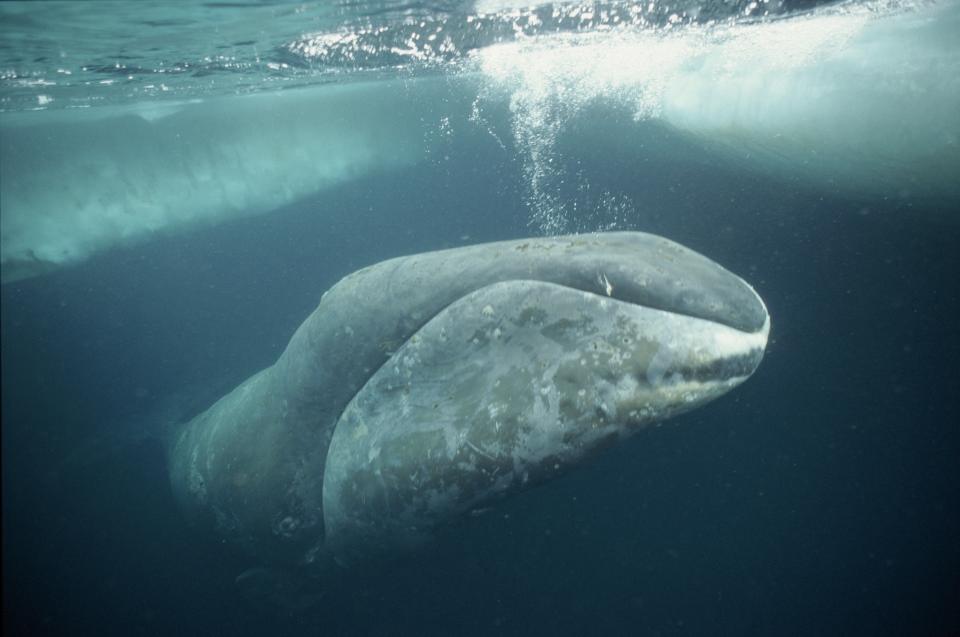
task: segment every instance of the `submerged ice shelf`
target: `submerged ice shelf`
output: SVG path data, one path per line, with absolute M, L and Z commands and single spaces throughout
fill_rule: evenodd
M 505 151 L 518 159 L 530 196 L 532 221 L 545 233 L 566 231 L 563 198 L 553 187 L 567 178 L 555 148 L 574 123 L 600 138 L 632 141 L 618 156 L 637 165 L 677 160 L 675 140 L 692 141 L 703 154 L 736 167 L 845 196 L 955 198 L 960 190 L 960 1 L 845 3 L 783 18 L 649 28 L 623 27 L 540 35 L 476 49 L 466 60 L 440 72 L 391 76 L 372 81 L 336 82 L 287 91 L 24 112 L 5 112 L 0 119 L 0 240 L 3 282 L 31 277 L 152 236 L 273 211 L 355 178 L 418 164 L 464 130 L 463 104 L 473 104 L 472 127 L 489 127 Z M 667 128 L 669 135 L 654 142 L 604 129 L 631 125 L 630 119 Z M 597 106 L 630 114 L 616 123 L 590 114 Z
M 4 281 L 14 280 L 78 261 L 112 246 L 145 240 L 150 235 L 267 212 L 354 177 L 410 163 L 422 154 L 422 132 L 417 109 L 394 90 L 392 100 L 384 101 L 384 85 L 356 84 L 182 103 L 165 109 L 150 104 L 145 111 L 138 107 L 18 114 L 18 124 L 4 126 L 0 168 L 3 184 L 2 244 Z

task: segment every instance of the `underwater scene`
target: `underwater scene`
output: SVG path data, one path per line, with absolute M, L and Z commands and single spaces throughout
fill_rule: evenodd
M 3 626 L 8 635 L 638 635 L 959 635 L 960 617 L 960 4 L 957 0 L 685 0 L 558 2 L 527 0 L 335 0 L 304 2 L 0 2 L 0 327 L 2 363 Z

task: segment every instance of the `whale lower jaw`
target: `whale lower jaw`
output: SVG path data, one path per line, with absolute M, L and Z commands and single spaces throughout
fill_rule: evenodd
M 323 500 L 325 536 L 309 555 L 328 553 L 347 563 L 421 542 L 437 527 L 485 504 L 568 471 L 610 444 L 648 426 L 711 401 L 745 381 L 761 361 L 769 329 L 769 318 L 758 332 L 745 332 L 713 321 L 655 309 L 551 283 L 521 280 L 495 283 L 460 298 L 431 319 L 393 354 L 348 404 L 336 426 L 325 469 Z

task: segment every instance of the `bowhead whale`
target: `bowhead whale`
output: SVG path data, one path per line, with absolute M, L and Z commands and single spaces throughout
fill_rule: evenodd
M 256 374 L 172 433 L 169 447 L 171 484 L 188 518 L 209 527 L 265 563 L 316 574 L 416 546 L 449 523 L 506 496 L 569 471 L 605 447 L 645 427 L 707 403 L 745 381 L 761 363 L 770 323 L 764 303 L 748 284 L 709 259 L 664 238 L 642 233 L 627 232 L 498 242 L 396 258 L 354 272 L 329 289 L 274 364 Z

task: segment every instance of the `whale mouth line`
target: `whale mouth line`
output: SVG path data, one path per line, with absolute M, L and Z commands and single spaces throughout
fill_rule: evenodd
M 618 288 L 611 285 L 608 279 L 601 274 L 598 279 L 603 286 L 603 291 L 599 292 L 594 289 L 549 281 L 544 279 L 511 279 L 489 284 L 496 285 L 503 283 L 528 281 L 555 285 L 573 291 L 591 295 L 596 297 L 677 316 L 700 320 L 734 330 L 743 334 L 751 336 L 761 334 L 765 335 L 769 332 L 770 324 L 769 315 L 766 307 L 759 295 L 748 284 L 744 283 L 750 290 L 763 309 L 765 319 L 763 324 L 758 328 L 753 330 L 744 329 L 736 324 L 701 315 L 694 312 L 688 312 L 676 307 L 671 307 L 665 304 L 650 303 L 645 300 L 633 298 L 629 295 L 620 295 L 616 293 Z M 459 298 L 467 296 L 488 286 L 482 286 Z M 461 299 L 455 299 L 454 303 Z
M 762 356 L 763 350 L 757 346 L 741 353 L 716 358 L 707 363 L 696 366 L 680 366 L 671 371 L 677 373 L 687 381 L 693 381 L 698 383 L 717 382 L 746 379 L 753 373 L 758 364 L 758 358 Z
M 704 383 L 739 383 L 750 377 L 756 369 L 763 357 L 770 327 L 770 319 L 762 300 L 754 291 L 755 299 L 762 305 L 765 316 L 763 325 L 757 330 L 749 331 L 724 322 L 671 308 L 660 307 L 613 293 L 607 280 L 603 291 L 537 278 L 512 278 L 492 282 L 475 288 L 457 297 L 415 326 L 405 338 L 385 354 L 379 365 L 375 366 L 357 390 L 354 396 L 384 367 L 427 325 L 450 308 L 471 296 L 480 294 L 485 290 L 504 285 L 528 283 L 551 286 L 569 292 L 580 294 L 594 302 L 612 302 L 710 325 L 733 337 L 723 340 L 723 349 L 707 363 L 687 366 L 675 369 L 687 382 Z M 337 417 L 342 416 L 342 410 Z
M 449 307 L 482 290 L 499 285 L 525 282 L 550 285 L 598 298 L 682 317 L 700 320 L 734 330 L 745 335 L 765 335 L 769 332 L 770 321 L 766 306 L 754 289 L 744 282 L 753 294 L 755 299 L 763 307 L 764 322 L 759 328 L 752 330 L 745 329 L 731 322 L 719 320 L 665 304 L 650 303 L 643 299 L 638 299 L 630 295 L 616 294 L 619 288 L 611 285 L 608 279 L 601 274 L 597 276 L 602 291 L 589 287 L 562 283 L 543 278 L 512 278 L 499 280 L 476 287 L 454 299 L 420 322 L 399 344 L 397 350 L 425 325 L 442 313 Z

